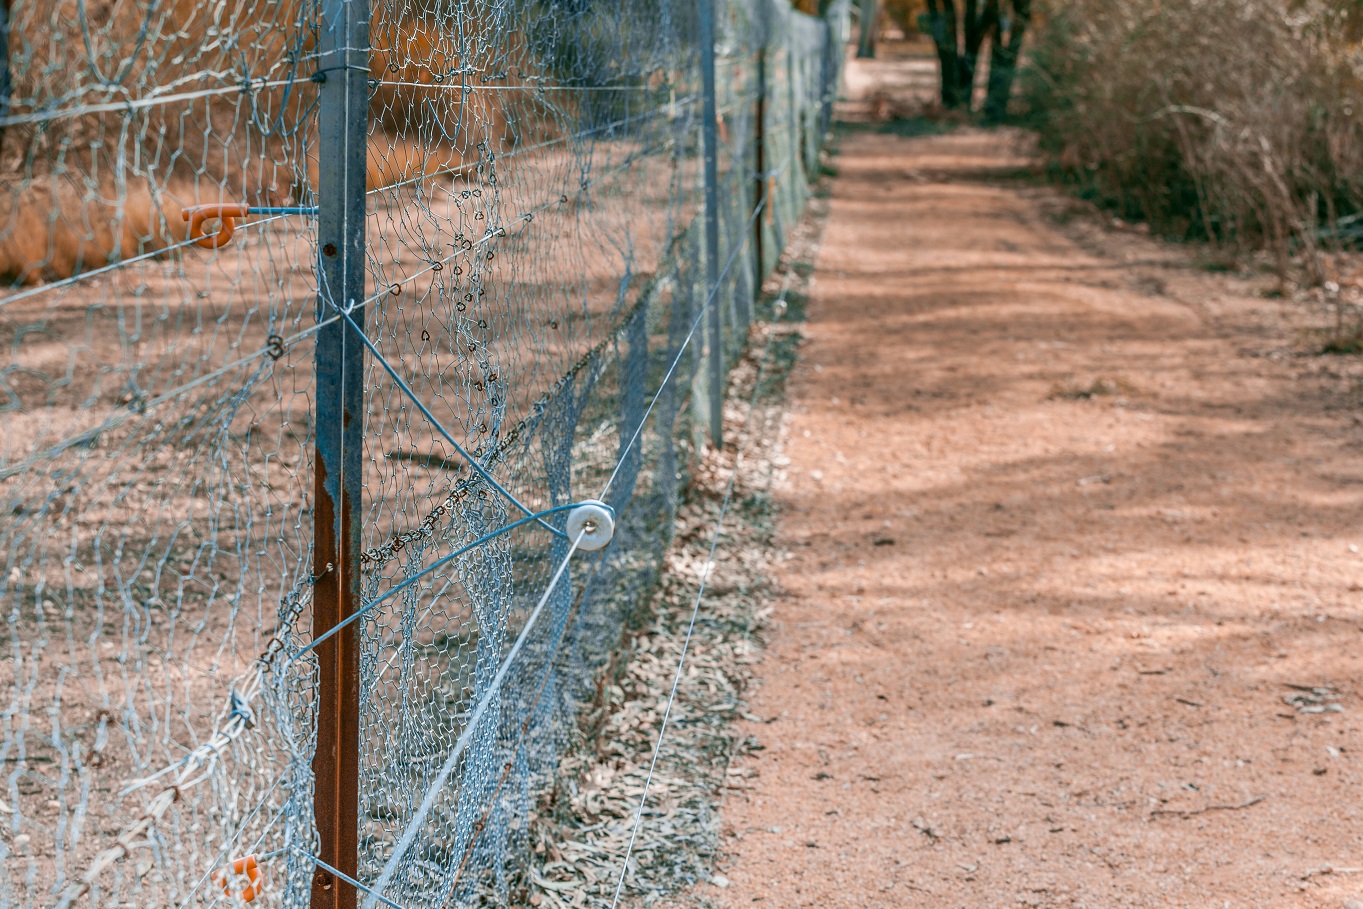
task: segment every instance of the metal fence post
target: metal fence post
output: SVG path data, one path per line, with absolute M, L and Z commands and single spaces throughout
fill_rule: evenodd
M 721 310 L 719 298 L 719 233 L 717 143 L 717 125 L 714 0 L 699 0 L 699 35 L 701 58 L 703 104 L 702 111 L 703 172 L 705 203 L 706 262 L 707 267 L 706 298 L 709 303 L 710 431 L 711 443 L 716 448 L 722 448 L 722 412 L 724 367 Z
M 0 118 L 8 117 L 9 111 L 9 102 L 11 90 L 11 80 L 8 56 L 11 0 L 0 0 Z M 3 147 L 4 126 L 0 124 L 0 151 Z
M 754 160 L 755 171 L 754 228 L 754 254 L 755 280 L 753 294 L 754 301 L 760 298 L 763 281 L 766 273 L 763 240 L 764 236 L 763 221 L 769 214 L 769 210 L 758 215 L 757 210 L 765 201 L 769 207 L 772 200 L 766 199 L 768 180 L 765 149 L 766 131 L 766 105 L 768 89 L 767 62 L 767 49 L 769 41 L 769 0 L 758 0 L 757 10 L 759 38 L 756 60 L 756 84 Z
M 318 268 L 318 320 L 324 323 L 316 342 L 315 469 L 313 637 L 324 634 L 358 610 L 360 594 L 360 544 L 364 419 L 364 346 L 348 323 L 338 318 L 338 307 L 348 307 L 357 326 L 364 326 L 365 257 L 366 179 L 369 55 L 369 0 L 322 0 L 318 63 L 319 99 Z M 318 646 L 317 741 L 313 760 L 315 812 L 320 860 L 354 878 L 358 866 L 359 704 L 359 661 L 358 628 L 354 623 Z M 354 909 L 358 901 L 354 889 L 319 868 L 312 878 L 311 909 Z
M 830 127 L 830 113 L 829 88 L 831 80 L 830 75 L 834 65 L 834 54 L 843 52 L 836 42 L 831 17 L 824 20 L 824 52 L 821 56 L 818 89 L 818 133 L 812 145 L 813 155 L 812 168 L 817 172 L 819 161 L 819 151 Z

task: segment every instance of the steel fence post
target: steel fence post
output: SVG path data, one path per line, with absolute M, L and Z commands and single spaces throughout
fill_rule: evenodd
M 766 272 L 763 240 L 764 236 L 763 221 L 767 213 L 757 214 L 767 195 L 767 184 L 765 144 L 766 136 L 766 105 L 768 89 L 767 62 L 767 49 L 769 38 L 769 0 L 758 0 L 757 9 L 758 46 L 756 56 L 756 81 L 754 163 L 756 173 L 754 207 L 754 263 L 755 277 L 753 293 L 754 302 L 760 298 L 762 285 Z M 771 205 L 770 200 L 766 198 L 766 204 Z
M 699 0 L 698 5 L 702 79 L 702 139 L 705 210 L 706 266 L 706 298 L 710 307 L 708 315 L 709 339 L 709 374 L 710 437 L 713 447 L 721 449 L 723 442 L 722 413 L 724 365 L 721 309 L 719 297 L 719 231 L 717 145 L 717 125 L 714 0 Z
M 844 52 L 841 30 L 835 27 L 835 17 L 840 20 L 846 13 L 843 3 L 835 3 L 829 9 L 825 19 L 825 53 L 822 60 L 821 91 L 820 131 L 817 144 L 821 148 L 831 128 L 832 118 L 838 90 L 838 74 L 841 69 L 840 57 Z M 878 4 L 871 4 L 878 8 Z
M 9 102 L 11 90 L 11 81 L 8 55 L 10 23 L 10 12 L 11 0 L 0 0 L 0 118 L 8 117 L 9 111 Z M 0 150 L 2 150 L 5 127 L 0 124 Z
M 364 345 L 347 322 L 337 316 L 346 307 L 357 325 L 364 327 L 366 183 L 369 58 L 369 0 L 322 0 L 317 76 L 319 83 L 318 294 L 316 359 L 313 637 L 321 636 L 358 610 L 360 599 L 360 545 L 364 424 Z M 316 748 L 313 759 L 315 819 L 319 838 L 319 859 L 353 878 L 357 877 L 359 820 L 359 626 L 353 623 L 316 648 L 319 675 Z M 357 892 L 319 867 L 312 877 L 311 909 L 355 909 Z

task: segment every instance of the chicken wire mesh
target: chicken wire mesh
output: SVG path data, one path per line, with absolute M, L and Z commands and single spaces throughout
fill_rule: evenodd
M 322 177 L 338 152 L 320 127 L 328 77 L 323 5 L 299 0 L 4 0 L 0 8 L 0 339 L 10 351 L 0 364 L 0 473 L 3 720 L 0 733 L 0 906 L 183 906 L 247 901 L 286 908 L 308 904 L 321 845 L 314 815 L 318 688 L 313 609 L 318 411 L 333 389 L 316 384 L 318 334 L 345 321 L 365 337 L 360 519 L 358 877 L 361 903 L 410 907 L 508 901 L 530 813 L 629 612 L 654 579 L 711 398 L 703 351 L 719 342 L 731 362 L 741 351 L 759 287 L 804 205 L 836 86 L 848 24 L 845 3 L 819 21 L 773 1 L 716 0 L 719 286 L 706 286 L 697 5 L 677 0 L 384 0 L 368 10 L 364 175 L 363 308 L 325 306 Z M 609 549 L 570 556 L 563 507 L 599 495 L 615 509 L 619 524 Z M 719 306 L 724 335 L 708 338 L 702 314 Z

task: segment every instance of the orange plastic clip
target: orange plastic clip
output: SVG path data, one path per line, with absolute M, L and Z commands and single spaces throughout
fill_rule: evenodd
M 249 212 L 249 206 L 245 204 L 220 203 L 187 207 L 182 210 L 182 218 L 190 223 L 190 238 L 196 241 L 198 246 L 208 249 L 220 248 L 230 242 L 234 231 L 235 219 L 247 216 Z M 211 219 L 220 220 L 219 230 L 213 234 L 204 234 L 203 223 Z
M 232 881 L 233 877 L 246 876 L 248 885 L 237 894 L 246 903 L 252 902 L 262 892 L 262 877 L 255 854 L 234 860 L 229 867 L 214 873 L 214 880 L 222 889 L 226 896 L 233 896 Z

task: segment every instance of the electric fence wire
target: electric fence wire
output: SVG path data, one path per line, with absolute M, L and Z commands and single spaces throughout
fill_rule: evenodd
M 382 895 L 415 838 L 417 832 L 471 737 L 486 705 L 499 688 L 502 680 L 577 547 L 580 536 L 572 546 L 522 630 L 515 644 L 503 662 L 496 677 L 466 724 L 465 730 L 439 772 L 428 786 L 423 800 L 374 884 L 368 888 L 369 895 L 361 909 L 374 909 L 375 901 L 381 901 L 390 906 L 396 905 Z M 618 457 L 616 466 L 598 498 L 605 498 L 620 468 L 639 439 L 642 428 L 657 401 L 666 389 L 703 318 L 716 300 L 730 269 L 745 246 L 752 225 L 765 207 L 765 198 L 754 209 L 742 242 L 735 245 L 720 275 L 720 279 L 712 288 L 653 397 L 638 428 Z M 382 356 L 366 338 L 371 351 L 391 373 L 393 369 L 383 361 Z M 443 432 L 435 418 L 418 402 L 433 424 Z M 345 312 L 345 317 L 358 333 L 358 327 Z M 414 392 L 406 390 L 415 400 Z M 347 618 L 347 623 L 359 616 Z M 434 570 L 432 565 L 424 571 Z M 333 628 L 327 636 L 338 630 Z M 395 379 L 402 380 L 393 373 Z
M 381 899 L 388 905 L 396 905 L 381 896 L 415 840 L 422 825 L 457 764 L 479 727 L 479 722 L 500 689 L 506 676 L 562 576 L 567 569 L 585 534 L 585 529 L 574 537 L 567 552 L 558 566 L 539 601 L 529 615 L 516 639 L 484 693 L 470 714 L 460 735 L 438 772 L 428 786 L 423 800 L 408 822 L 376 881 L 371 885 L 362 909 L 374 909 L 375 903 Z
M 711 570 L 715 562 L 715 555 L 735 487 L 748 437 L 748 428 L 762 388 L 763 373 L 771 350 L 770 334 L 757 368 L 745 418 L 742 440 L 735 453 L 733 465 L 724 493 L 688 622 L 676 668 L 649 764 L 638 806 L 635 811 L 631 831 L 610 908 L 616 909 L 622 895 L 629 869 L 629 865 L 642 823 L 643 814 L 685 668 L 685 664 Z M 784 310 L 785 287 L 774 307 L 773 326 Z
M 658 387 L 624 450 L 628 453 L 640 438 L 649 416 L 667 388 L 682 361 L 684 355 L 706 315 L 714 304 L 720 290 L 724 285 L 730 269 L 746 246 L 752 227 L 765 209 L 768 200 L 765 194 L 748 220 L 743 240 L 732 250 L 706 300 L 694 318 L 689 329 Z M 620 457 L 598 498 L 605 499 L 626 460 Z
M 511 745 L 512 753 L 520 748 L 528 733 L 535 717 L 535 712 L 559 663 L 563 652 L 562 643 L 602 561 L 599 555 L 593 561 L 563 622 L 557 638 L 551 650 L 554 656 L 546 662 L 534 699 L 520 728 L 517 738 Z M 504 763 L 497 787 L 477 823 L 447 889 L 452 893 L 466 869 L 486 823 L 487 818 L 494 808 L 496 800 L 509 776 L 513 762 L 509 759 Z M 304 856 L 323 869 L 336 874 L 360 893 L 367 894 L 371 901 L 381 902 L 392 909 L 407 909 L 378 891 L 376 884 L 372 887 L 342 873 L 309 853 L 303 852 Z

